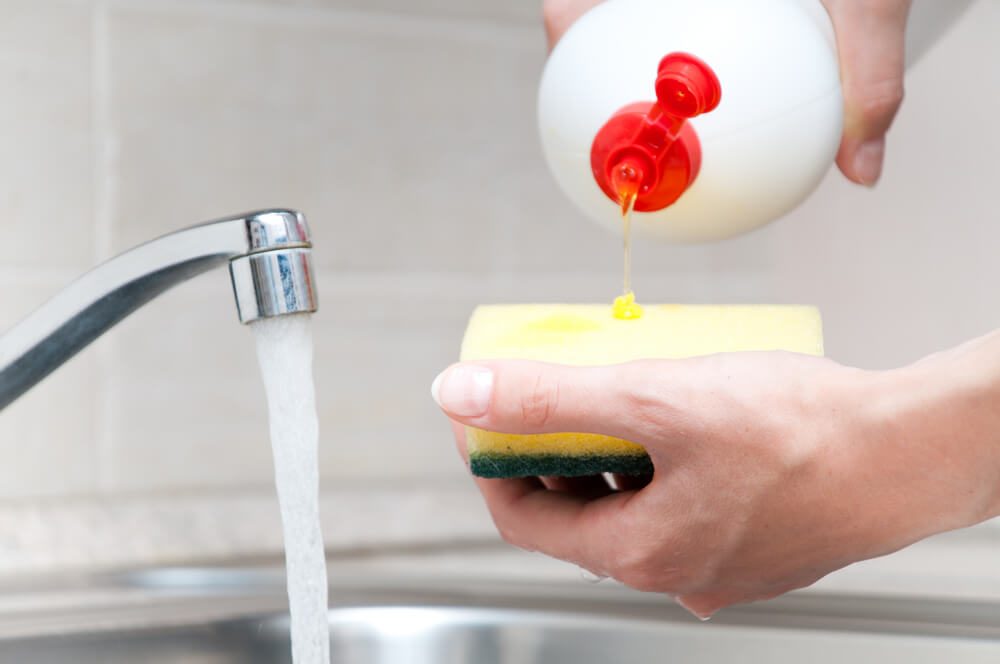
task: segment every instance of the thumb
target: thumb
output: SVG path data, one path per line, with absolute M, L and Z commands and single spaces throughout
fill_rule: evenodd
M 848 179 L 870 187 L 876 183 L 881 173 L 885 147 L 885 136 L 903 99 L 904 49 L 905 27 L 911 0 L 823 0 L 835 28 L 844 97 L 844 131 L 837 157 L 837 164 Z
M 599 434 L 624 438 L 641 444 L 662 429 L 662 420 L 670 411 L 669 398 L 659 386 L 663 382 L 651 380 L 661 362 L 632 363 L 601 367 L 577 367 L 516 360 L 480 361 L 452 365 L 436 378 L 431 389 L 433 398 L 451 419 L 478 428 L 512 434 L 581 432 Z

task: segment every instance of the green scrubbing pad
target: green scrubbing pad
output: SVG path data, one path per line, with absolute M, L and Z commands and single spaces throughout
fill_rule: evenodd
M 603 455 L 511 454 L 496 454 L 486 450 L 470 455 L 470 467 L 474 475 L 487 478 L 500 478 L 538 476 L 559 476 L 570 477 L 599 474 L 606 472 L 631 475 L 652 474 L 653 468 L 650 458 L 645 453 L 637 455 L 623 455 L 607 454 Z

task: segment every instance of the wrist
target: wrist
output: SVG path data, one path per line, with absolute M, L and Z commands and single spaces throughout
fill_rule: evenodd
M 909 366 L 883 374 L 881 402 L 886 423 L 898 449 L 897 463 L 914 463 L 913 471 L 923 475 L 915 490 L 924 494 L 923 508 L 929 518 L 924 525 L 934 529 L 924 535 L 972 525 L 1000 514 L 1000 331 L 946 351 L 929 356 Z

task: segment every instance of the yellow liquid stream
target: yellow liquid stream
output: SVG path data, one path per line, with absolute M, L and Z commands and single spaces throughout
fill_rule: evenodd
M 638 192 L 634 190 L 622 194 L 623 243 L 624 255 L 623 294 L 615 298 L 612 307 L 612 314 L 616 319 L 625 320 L 636 319 L 642 316 L 643 310 L 641 306 L 635 302 L 635 296 L 631 287 L 631 218 Z

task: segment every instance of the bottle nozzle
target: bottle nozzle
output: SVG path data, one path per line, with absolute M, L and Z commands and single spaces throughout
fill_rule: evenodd
M 659 210 L 673 203 L 693 181 L 700 167 L 700 144 L 688 119 L 715 109 L 721 98 L 721 87 L 712 69 L 699 59 L 686 53 L 671 53 L 663 58 L 659 64 L 655 87 L 657 101 L 630 104 L 612 116 L 595 137 L 591 151 L 591 164 L 595 179 L 606 195 L 617 203 L 624 205 L 624 197 L 634 197 L 634 209 L 641 211 Z
M 618 201 L 624 212 L 632 207 L 640 191 L 644 177 L 644 170 L 641 164 L 636 160 L 626 158 L 614 166 L 611 170 L 611 185 L 617 193 Z

